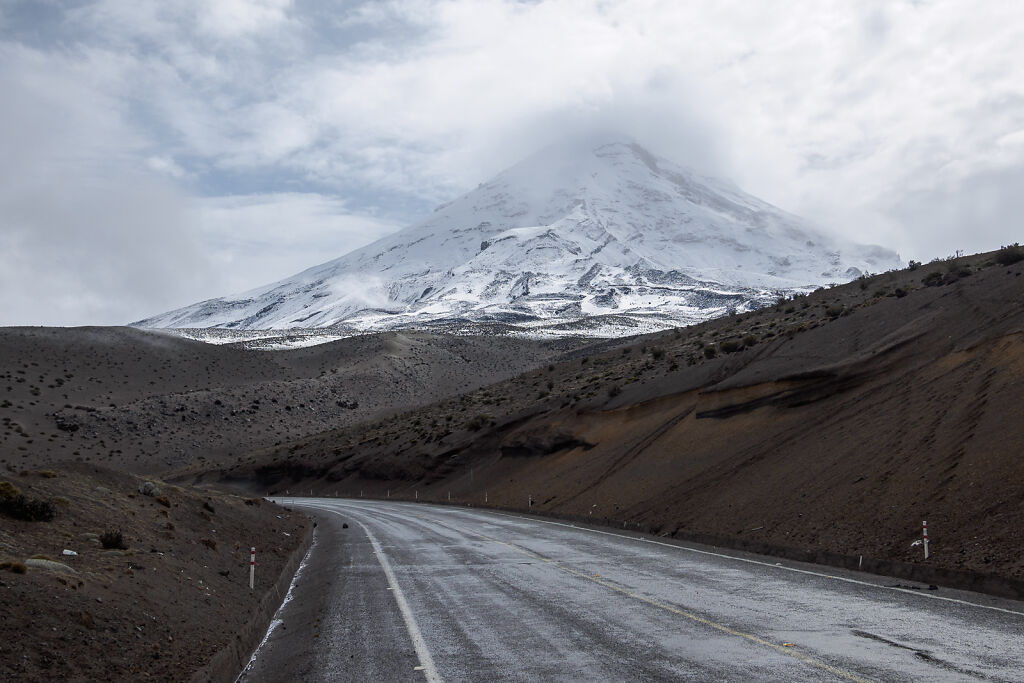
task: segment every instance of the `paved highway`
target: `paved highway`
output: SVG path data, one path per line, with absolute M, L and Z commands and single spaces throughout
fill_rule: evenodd
M 889 588 L 898 581 L 755 556 L 665 543 L 544 520 L 462 508 L 357 500 L 299 498 L 278 500 L 309 513 L 319 521 L 315 541 L 270 631 L 240 681 L 524 681 L 571 680 L 616 681 L 682 680 L 865 681 L 1024 680 L 1024 605 L 969 593 Z

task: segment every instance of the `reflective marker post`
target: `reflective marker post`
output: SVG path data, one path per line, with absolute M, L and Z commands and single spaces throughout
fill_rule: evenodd
M 250 566 L 250 576 L 249 585 L 250 589 L 254 589 L 254 579 L 255 557 L 255 547 L 251 547 Z
M 929 541 L 928 534 L 927 521 L 922 521 L 923 533 L 923 539 L 924 559 L 928 560 L 929 554 Z

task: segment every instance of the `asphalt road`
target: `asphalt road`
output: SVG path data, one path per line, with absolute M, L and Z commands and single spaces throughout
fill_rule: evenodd
M 1024 681 L 1024 604 L 962 592 L 915 590 L 888 587 L 903 582 L 762 557 L 659 542 L 543 520 L 462 508 L 370 501 L 309 498 L 280 500 L 312 514 L 319 521 L 315 541 L 273 626 L 240 681 L 429 681 L 572 680 L 605 681 L 690 680 L 856 681 L 967 680 Z

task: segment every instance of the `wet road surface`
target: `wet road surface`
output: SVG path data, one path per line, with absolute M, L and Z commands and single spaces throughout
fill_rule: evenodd
M 545 680 L 642 681 L 670 680 L 884 681 L 1024 680 L 1024 604 L 953 590 L 921 591 L 886 587 L 907 582 L 756 556 L 655 541 L 543 520 L 463 508 L 374 501 L 313 498 L 278 500 L 311 514 L 318 522 L 315 541 L 270 632 L 240 681 L 456 681 Z

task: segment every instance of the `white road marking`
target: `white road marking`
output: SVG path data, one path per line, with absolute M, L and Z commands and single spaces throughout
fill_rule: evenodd
M 551 558 L 546 557 L 521 546 L 482 534 L 457 527 L 437 520 L 432 520 L 437 524 L 466 535 L 476 536 L 504 546 L 549 564 L 559 570 L 596 584 L 631 598 L 680 616 L 727 634 L 745 639 L 756 644 L 770 648 L 778 652 L 830 673 L 840 678 L 857 683 L 871 683 L 868 679 L 863 678 L 854 673 L 837 667 L 798 651 L 785 649 L 796 646 L 792 644 L 777 644 L 743 631 L 732 628 L 705 617 L 634 592 L 600 579 L 600 574 L 591 574 L 573 569 Z M 419 515 L 413 515 L 422 519 L 428 519 Z
M 565 527 L 588 532 L 644 542 L 699 554 L 714 556 L 779 569 L 836 580 L 859 585 L 900 592 L 921 597 L 949 602 L 1021 616 L 1024 616 L 1023 612 L 992 606 L 983 605 L 968 601 L 925 593 L 919 591 L 887 586 L 860 580 L 786 566 L 780 564 L 761 561 L 692 548 L 624 534 L 599 530 L 559 522 L 488 510 L 487 513 L 513 518 Z
M 431 683 L 443 683 L 443 678 L 439 675 L 429 650 L 390 565 L 379 543 L 367 526 L 357 519 L 349 517 L 361 527 L 370 541 L 376 556 L 383 569 L 391 590 L 392 590 L 421 665 L 415 669 L 424 672 L 427 681 Z M 302 503 L 308 506 L 328 511 L 341 516 L 342 512 L 327 505 L 319 505 L 315 503 Z
M 263 638 L 252 654 L 246 666 L 235 679 L 236 683 L 244 677 L 251 669 L 257 658 L 259 651 L 266 643 L 271 635 L 277 627 L 283 623 L 280 615 L 284 608 L 292 599 L 295 586 L 300 576 L 307 564 L 311 553 L 316 543 L 316 529 L 314 526 L 313 535 L 313 539 L 293 577 L 286 595 L 281 604 L 275 612 L 274 616 Z

